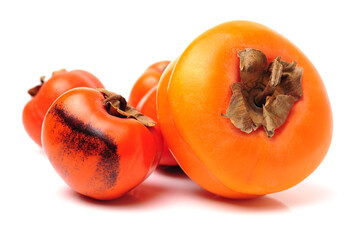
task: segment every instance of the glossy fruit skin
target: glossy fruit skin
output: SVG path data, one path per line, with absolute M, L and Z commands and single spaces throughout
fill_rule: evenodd
M 147 116 L 151 117 L 154 121 L 158 121 L 156 106 L 156 92 L 159 80 L 164 70 L 169 63 L 169 61 L 163 61 L 152 64 L 146 70 L 133 86 L 129 99 L 129 105 L 135 104 L 134 107 Z M 178 164 L 174 158 L 167 145 L 166 141 L 163 141 L 163 150 L 161 158 L 159 164 L 163 166 L 178 166 Z M 158 125 L 156 128 L 160 128 Z
M 53 73 L 52 77 L 43 84 L 40 89 L 38 93 L 26 104 L 24 108 L 22 118 L 24 127 L 29 136 L 41 147 L 41 128 L 44 117 L 47 111 L 53 102 L 63 93 L 73 88 L 79 87 L 104 88 L 103 84 L 92 74 L 83 70 L 73 70 L 71 71 L 61 70 Z
M 326 91 L 321 78 L 312 64 L 300 50 L 280 34 L 260 24 L 246 21 L 234 21 L 219 25 L 202 34 L 192 42 L 179 58 L 170 64 L 163 74 L 158 87 L 157 100 L 159 122 L 163 135 L 179 164 L 188 176 L 208 191 L 227 198 L 252 198 L 287 189 L 302 181 L 316 169 L 325 157 L 331 142 L 333 125 L 331 108 Z M 303 97 L 294 104 L 285 123 L 277 130 L 272 138 L 268 139 L 262 128 L 249 134 L 240 131 L 226 118 L 220 115 L 226 112 L 232 93 L 230 88 L 231 84 L 240 81 L 238 50 L 252 48 L 260 50 L 266 54 L 269 62 L 278 56 L 287 61 L 295 61 L 305 70 L 302 79 Z
M 74 190 L 79 193 L 95 199 L 106 200 L 118 198 L 142 182 L 155 168 L 159 160 L 159 150 L 157 146 L 161 144 L 161 138 L 160 133 L 149 129 L 136 120 L 129 118 L 121 118 L 110 115 L 103 105 L 104 97 L 98 90 L 87 88 L 75 88 L 61 95 L 51 106 L 45 117 L 42 130 L 42 142 L 44 151 L 54 168 L 64 181 Z
M 147 116 L 151 118 L 155 121 L 158 122 L 157 112 L 156 105 L 156 100 L 157 86 L 155 86 L 143 97 L 137 105 L 136 108 L 137 109 L 142 113 Z M 170 151 L 166 142 L 167 141 L 163 141 L 163 146 L 161 156 L 159 163 L 159 165 L 166 166 L 178 166 L 178 164 Z M 155 127 L 157 130 L 161 132 L 159 124 L 158 123 Z
M 153 64 L 148 67 L 145 71 L 139 78 L 134 85 L 132 89 L 128 100 L 128 104 L 134 107 L 136 107 L 141 100 L 153 87 L 158 85 L 159 80 L 164 70 L 169 63 L 169 61 L 161 61 Z

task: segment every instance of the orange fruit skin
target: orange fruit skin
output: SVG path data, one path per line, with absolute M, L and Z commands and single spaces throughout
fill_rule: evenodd
M 128 104 L 129 104 L 137 109 L 146 116 L 151 117 L 154 121 L 158 121 L 157 117 L 156 102 L 156 92 L 159 80 L 167 65 L 171 62 L 167 61 L 161 61 L 153 64 L 148 67 L 145 71 L 138 79 L 134 85 L 132 89 L 129 97 Z M 160 160 L 159 164 L 163 166 L 178 166 L 178 164 L 171 153 L 167 145 L 166 141 L 163 141 L 162 151 Z M 157 123 L 156 128 L 160 128 Z
M 47 111 L 51 105 L 60 95 L 69 90 L 78 87 L 104 88 L 103 84 L 96 77 L 90 73 L 86 71 L 82 70 L 77 70 L 67 71 L 63 69 L 59 71 L 54 72 L 51 78 L 45 82 L 41 87 L 39 91 L 25 106 L 23 110 L 22 118 L 24 127 L 29 136 L 41 147 L 41 128 L 45 115 Z
M 137 105 L 136 107 L 140 112 L 156 121 L 158 121 L 156 104 L 156 100 L 157 86 L 154 86 L 140 101 Z M 166 141 L 162 141 L 163 143 L 161 155 L 160 159 L 159 164 L 163 166 L 179 166 L 169 149 Z M 159 124 L 155 124 L 154 128 L 161 132 Z
M 128 101 L 128 104 L 134 107 L 136 107 L 141 100 L 153 87 L 158 85 L 159 80 L 164 70 L 169 63 L 169 61 L 161 61 L 153 64 L 148 67 L 145 71 L 137 80 L 131 90 Z

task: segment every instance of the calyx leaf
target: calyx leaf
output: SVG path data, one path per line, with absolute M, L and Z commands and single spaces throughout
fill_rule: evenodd
M 152 127 L 156 125 L 156 122 L 150 118 L 140 113 L 138 110 L 127 104 L 126 100 L 122 96 L 104 89 L 98 88 L 98 92 L 99 90 L 103 95 L 105 99 L 103 103 L 103 104 L 108 112 L 110 114 L 117 117 L 124 118 L 134 118 L 147 127 Z
M 294 102 L 301 98 L 303 94 L 301 86 L 301 80 L 303 72 L 302 68 L 297 66 L 296 62 L 290 63 L 282 60 L 278 57 L 267 66 L 267 58 L 261 51 L 249 48 L 238 52 L 238 56 L 240 59 L 240 68 L 241 82 L 234 83 L 231 87 L 233 93 L 227 110 L 222 116 L 229 118 L 233 125 L 246 133 L 250 133 L 259 127 L 263 126 L 268 137 L 272 137 L 276 129 L 280 127 L 285 122 Z
M 42 86 L 45 82 L 45 76 L 41 76 L 43 77 L 40 77 L 40 84 L 28 90 L 28 94 L 32 97 L 36 96 Z

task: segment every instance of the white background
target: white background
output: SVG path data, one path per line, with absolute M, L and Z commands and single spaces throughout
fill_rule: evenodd
M 360 69 L 360 8 L 351 1 L 209 1 L 8 1 L 0 0 L 0 49 L 1 107 L 0 214 L 0 239 L 200 239 L 327 239 L 361 239 L 360 220 L 361 213 L 360 200 L 361 167 L 360 92 L 361 88 Z M 107 202 L 94 201 L 81 196 L 69 189 L 57 175 L 40 149 L 26 134 L 22 126 L 21 115 L 23 107 L 30 98 L 26 93 L 27 89 L 37 84 L 40 76 L 45 75 L 49 77 L 52 71 L 60 69 L 84 69 L 96 75 L 108 89 L 128 96 L 132 85 L 148 65 L 160 60 L 175 59 L 194 38 L 209 28 L 229 20 L 250 20 L 264 24 L 283 34 L 299 47 L 311 60 L 323 78 L 332 105 L 334 120 L 334 134 L 330 150 L 320 167 L 306 180 L 291 189 L 254 200 L 242 201 L 226 200 L 207 193 L 182 174 L 175 172 L 158 171 L 137 188 L 118 200 Z

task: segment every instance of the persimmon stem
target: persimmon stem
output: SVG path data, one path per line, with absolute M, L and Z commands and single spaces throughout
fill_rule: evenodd
M 126 110 L 127 102 L 124 97 L 120 96 L 122 95 L 115 94 L 113 95 L 108 95 L 105 99 L 103 103 L 104 106 L 110 105 L 107 103 L 114 103 L 116 102 L 118 106 L 117 106 L 120 110 L 124 111 Z M 107 112 L 111 114 L 109 111 Z
M 283 65 L 282 65 L 280 57 L 278 56 L 270 65 L 268 71 L 263 73 L 263 78 L 266 78 L 262 81 L 267 83 L 267 84 L 263 91 L 262 91 L 256 96 L 254 100 L 255 104 L 259 107 L 262 107 L 266 102 L 268 96 L 272 96 L 280 83 L 283 72 Z
M 129 105 L 127 103 L 126 99 L 120 95 L 109 91 L 105 89 L 98 89 L 103 95 L 105 99 L 104 98 L 103 104 L 110 115 L 121 118 L 131 118 L 135 119 L 147 127 L 151 127 L 155 125 L 157 123 L 148 117 L 142 114 L 137 110 Z
M 261 92 L 254 98 L 254 104 L 255 102 L 256 106 L 261 107 L 266 103 L 266 100 L 268 96 L 272 96 L 274 92 L 276 89 L 276 87 L 273 87 L 269 85 L 267 85 L 265 89 Z
M 46 76 L 42 76 L 40 79 L 40 85 L 38 85 L 28 90 L 28 94 L 32 97 L 36 96 L 43 84 L 44 84 L 45 80 L 44 81 L 45 77 Z

